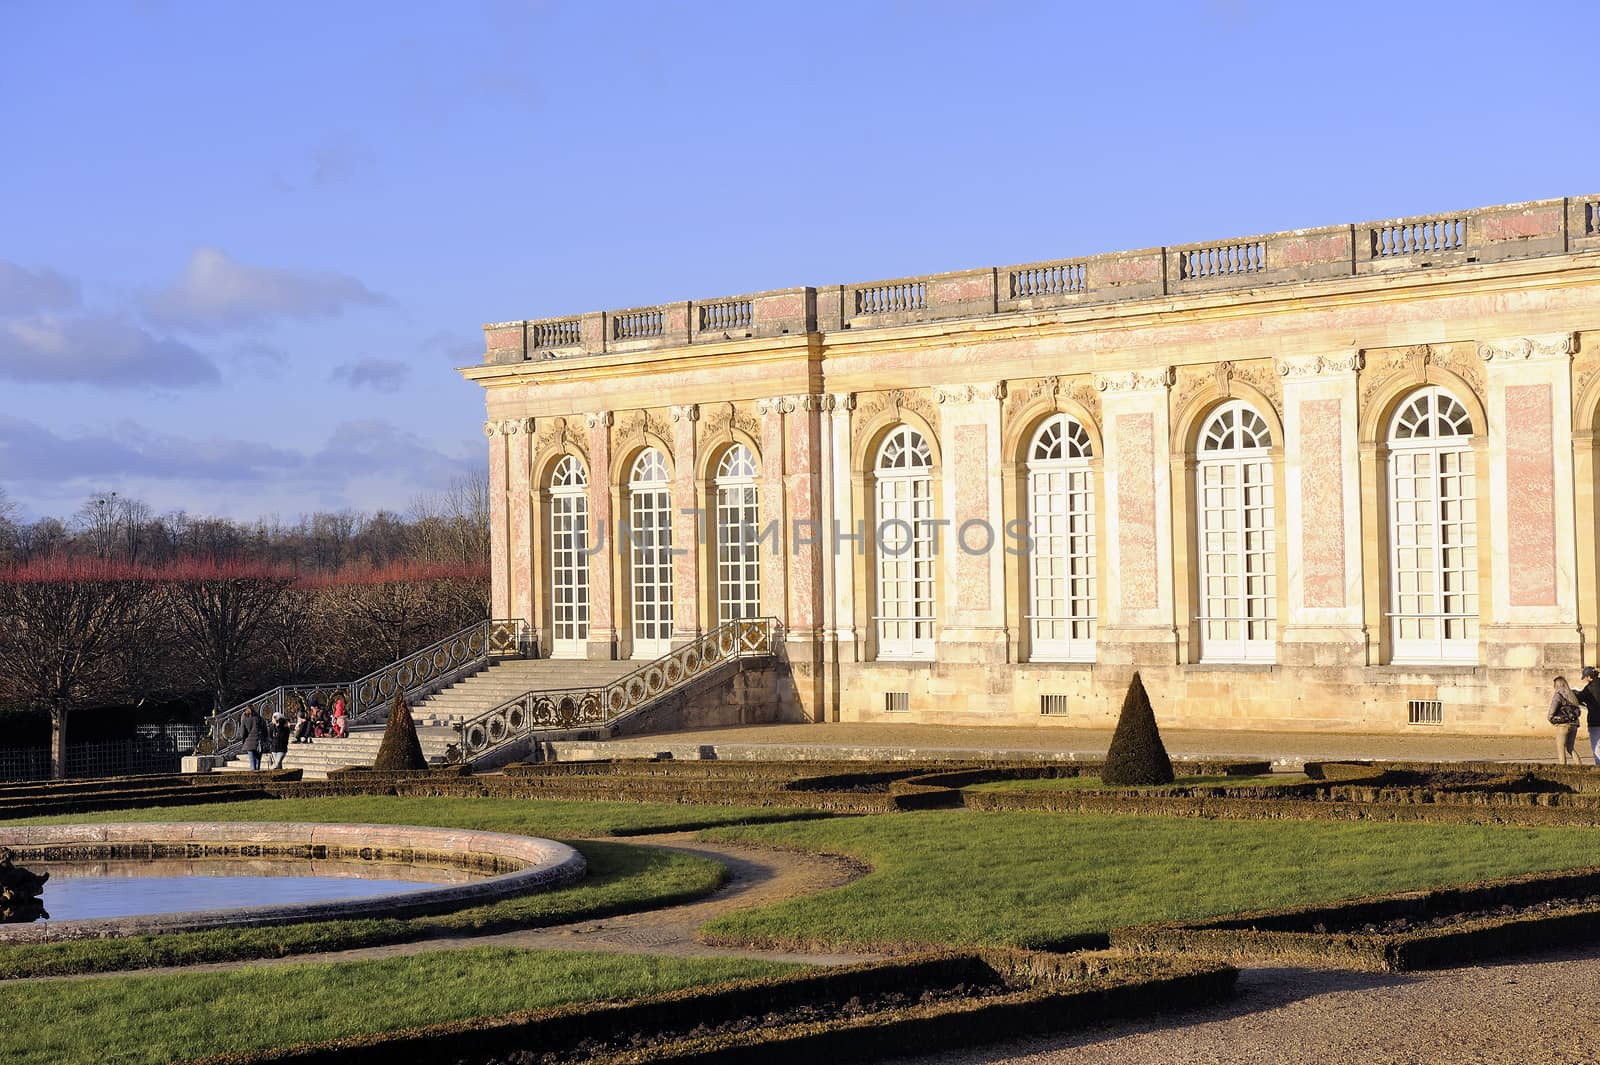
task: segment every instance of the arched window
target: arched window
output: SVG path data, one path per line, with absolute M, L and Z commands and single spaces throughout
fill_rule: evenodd
M 1198 444 L 1196 476 L 1200 644 L 1201 661 L 1274 661 L 1276 636 L 1275 503 L 1269 427 L 1259 413 L 1243 401 L 1230 401 L 1217 408 L 1202 427 Z
M 1029 564 L 1031 659 L 1038 661 L 1093 661 L 1097 607 L 1094 479 L 1090 464 L 1093 454 L 1088 433 L 1078 421 L 1059 413 L 1047 419 L 1036 432 L 1027 451 L 1028 532 L 1032 542 Z
M 877 566 L 877 621 L 880 658 L 931 657 L 933 650 L 934 587 L 933 504 L 930 449 L 922 434 L 902 424 L 891 431 L 879 447 L 874 468 Z
M 758 470 L 753 454 L 743 444 L 735 444 L 724 452 L 718 464 L 714 481 L 716 504 L 718 624 L 737 619 L 757 617 L 760 612 L 760 595 L 758 541 L 759 533 Z
M 1393 416 L 1387 438 L 1388 464 L 1392 660 L 1398 662 L 1475 661 L 1477 656 L 1478 600 L 1475 459 L 1470 440 L 1474 428 L 1463 405 L 1442 388 L 1428 387 L 1411 394 Z
M 633 654 L 634 658 L 654 658 L 669 651 L 673 624 L 673 572 L 671 550 L 671 505 L 668 470 L 664 455 L 654 447 L 641 451 L 631 467 L 628 484 L 632 590 Z
M 589 623 L 588 517 L 588 479 L 582 462 L 570 454 L 559 459 L 551 475 L 549 497 L 551 569 L 552 654 L 561 657 L 585 657 Z

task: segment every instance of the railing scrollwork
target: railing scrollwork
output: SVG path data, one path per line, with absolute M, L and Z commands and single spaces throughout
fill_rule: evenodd
M 462 735 L 456 750 L 460 760 L 471 762 L 533 732 L 605 724 L 644 707 L 716 669 L 746 659 L 773 655 L 775 622 L 771 617 L 732 620 L 603 687 L 530 691 L 455 726 Z
M 251 707 L 265 720 L 277 711 L 289 712 L 300 699 L 308 704 L 315 700 L 330 708 L 335 696 L 342 694 L 346 699 L 348 722 L 352 727 L 384 720 L 395 693 L 403 693 L 409 702 L 425 697 L 484 665 L 491 658 L 521 656 L 526 636 L 526 624 L 518 619 L 492 619 L 479 622 L 370 673 L 359 680 L 283 686 L 257 696 L 207 720 L 213 755 L 228 756 L 239 750 L 245 712 Z

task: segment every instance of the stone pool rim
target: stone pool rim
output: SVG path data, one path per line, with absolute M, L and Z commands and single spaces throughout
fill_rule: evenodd
M 48 859 L 43 852 L 53 848 L 98 849 L 196 844 L 208 847 L 323 847 L 343 853 L 381 852 L 397 861 L 404 852 L 422 852 L 466 866 L 502 862 L 522 867 L 471 882 L 358 898 L 0 926 L 0 944 L 33 943 L 279 925 L 326 920 L 418 916 L 445 912 L 570 885 L 587 875 L 583 856 L 567 844 L 541 838 L 461 829 L 417 826 L 280 822 L 156 822 L 148 823 L 0 826 L 0 845 L 17 852 L 18 862 L 79 859 L 81 852 Z

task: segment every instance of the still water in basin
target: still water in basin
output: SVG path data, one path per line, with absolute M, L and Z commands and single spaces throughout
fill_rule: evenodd
M 51 874 L 41 898 L 51 921 L 132 916 L 349 899 L 417 891 L 444 884 L 462 883 L 492 874 L 448 866 L 334 860 L 221 858 L 203 859 L 58 862 L 29 862 L 32 871 Z

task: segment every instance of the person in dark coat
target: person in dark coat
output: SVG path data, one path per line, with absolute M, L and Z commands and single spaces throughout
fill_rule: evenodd
M 267 769 L 283 769 L 290 738 L 291 728 L 280 710 L 274 714 L 269 730 L 271 751 L 267 763 Z
M 269 747 L 264 723 L 252 705 L 247 707 L 241 722 L 241 750 L 246 755 L 251 771 L 260 770 L 261 753 Z
M 1600 766 L 1600 672 L 1593 666 L 1584 666 L 1582 670 L 1582 678 L 1584 682 L 1576 694 L 1586 710 L 1586 722 L 1591 751 L 1595 765 Z

